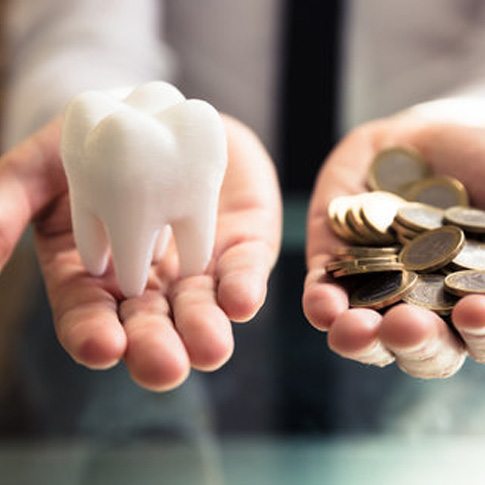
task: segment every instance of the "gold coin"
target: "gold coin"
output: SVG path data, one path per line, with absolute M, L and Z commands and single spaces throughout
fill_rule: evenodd
M 458 296 L 465 296 L 471 294 L 485 294 L 485 270 L 466 270 L 457 272 L 456 272 L 446 276 L 444 284 L 445 284 L 446 290 Z
M 398 262 L 398 257 L 397 253 L 392 255 L 388 255 L 371 257 L 364 257 L 356 258 L 352 260 L 344 260 L 348 263 L 352 263 L 355 265 L 365 266 L 371 264 L 382 264 Z
M 380 151 L 376 156 L 370 168 L 368 179 L 368 185 L 373 190 L 383 190 L 399 194 L 401 194 L 403 189 L 412 183 L 422 179 L 430 175 L 430 169 L 418 152 L 413 149 L 401 147 L 395 147 Z
M 472 269 L 475 270 L 485 270 L 485 243 L 479 241 L 467 239 L 460 253 L 453 259 L 452 264 L 460 270 Z
M 459 228 L 452 226 L 445 226 L 440 228 L 430 231 L 421 234 L 407 244 L 403 249 L 400 255 L 400 260 L 408 271 L 429 272 L 445 266 L 455 258 L 461 250 L 465 241 L 464 233 Z
M 388 231 L 384 233 L 380 233 L 373 228 L 365 221 L 362 212 L 361 208 L 361 217 L 365 225 L 373 236 L 372 242 L 369 238 L 369 244 L 373 244 L 383 246 L 393 245 L 396 241 L 395 235 L 392 230 L 388 230 Z
M 356 265 L 352 262 L 355 260 L 348 260 L 350 261 L 344 260 L 340 260 L 336 261 L 332 261 L 326 264 L 325 265 L 325 271 L 330 273 L 348 266 L 354 266 Z
M 340 260 L 338 261 L 333 261 L 328 263 L 324 265 L 325 270 L 327 273 L 331 273 L 335 271 L 344 267 L 345 267 L 345 261 Z
M 402 299 L 407 303 L 411 304 L 431 310 L 441 315 L 449 315 L 458 299 L 446 292 L 444 284 L 445 276 L 438 274 L 427 274 L 420 275 L 413 289 Z
M 377 257 L 383 255 L 388 255 L 396 254 L 400 251 L 398 246 L 385 247 L 376 247 L 354 246 L 343 246 L 338 248 L 334 250 L 334 255 L 341 257 L 353 257 L 357 258 L 361 257 Z
M 371 273 L 393 271 L 400 271 L 404 269 L 404 264 L 397 262 L 392 263 L 380 264 L 355 265 L 339 269 L 333 273 L 333 277 L 337 278 L 342 277 L 353 275 L 358 275 L 362 274 Z
M 334 201 L 338 199 L 336 198 L 331 201 L 327 209 L 327 220 L 332 230 L 337 236 L 342 237 L 343 237 L 340 230 L 340 226 L 336 217 L 336 204 Z
M 479 234 L 485 234 L 485 211 L 480 209 L 456 206 L 457 207 L 451 207 L 445 211 L 444 217 L 447 222 L 462 228 L 466 231 Z
M 405 200 L 398 196 L 389 192 L 378 191 L 370 193 L 368 197 L 362 199 L 362 210 L 361 208 L 363 222 L 369 227 L 369 229 L 381 237 L 386 236 L 391 237 L 389 230 L 399 208 L 405 204 Z
M 396 271 L 392 272 L 388 272 L 366 278 L 365 282 L 354 291 L 352 293 L 350 297 L 350 305 L 353 307 L 366 307 L 376 309 L 384 308 L 393 304 L 401 300 L 412 289 L 418 278 L 416 273 L 404 271 Z
M 370 264 L 384 264 L 393 263 L 397 262 L 397 255 L 387 255 L 389 256 L 373 257 L 361 258 L 357 259 L 333 261 L 326 264 L 324 269 L 328 272 L 333 272 L 340 269 L 352 268 L 356 266 L 367 266 Z
M 435 177 L 430 177 L 415 183 L 406 190 L 403 195 L 408 200 L 424 203 L 432 206 L 445 209 L 457 205 L 467 206 L 469 202 L 467 192 L 463 184 L 458 180 L 454 178 L 445 176 L 437 176 Z
M 339 238 L 346 239 L 344 234 L 342 233 L 340 225 L 339 225 L 337 220 L 329 217 L 328 220 L 329 223 L 332 230 Z
M 397 234 L 405 237 L 410 240 L 414 239 L 416 237 L 424 231 L 415 231 L 407 227 L 402 225 L 396 220 L 392 223 L 392 227 Z
M 401 225 L 418 232 L 436 229 L 443 225 L 444 210 L 425 204 L 417 202 L 414 203 L 408 203 L 398 209 L 396 216 L 396 221 Z
M 350 206 L 352 200 L 352 196 L 340 196 L 331 200 L 327 210 L 330 224 L 336 235 L 345 240 L 352 242 L 353 240 L 353 234 L 347 226 L 345 221 L 345 217 L 347 210 Z
M 403 236 L 399 234 L 397 234 L 397 239 L 400 244 L 404 247 L 405 246 L 413 240 L 415 238 L 408 238 Z
M 346 221 L 355 232 L 369 244 L 379 244 L 380 242 L 379 238 L 370 230 L 364 222 L 361 213 L 363 201 L 371 194 L 367 193 L 355 195 L 354 198 L 354 202 L 351 206 L 347 212 L 346 217 Z
M 350 232 L 351 232 L 352 236 L 349 240 L 351 242 L 364 245 L 369 243 L 369 238 L 362 235 L 359 229 L 359 227 L 354 221 L 352 217 L 352 211 L 350 207 L 346 213 L 345 219 L 345 223 Z

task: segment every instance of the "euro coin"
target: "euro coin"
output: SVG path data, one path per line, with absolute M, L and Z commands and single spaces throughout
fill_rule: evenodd
M 423 232 L 424 231 L 415 231 L 406 227 L 406 226 L 401 225 L 397 220 L 395 220 L 392 225 L 393 230 L 399 235 L 400 235 L 408 239 L 413 239 Z
M 460 253 L 453 259 L 451 264 L 456 268 L 460 270 L 472 269 L 475 270 L 485 270 L 485 242 L 467 239 Z
M 446 222 L 457 226 L 470 233 L 485 234 L 485 211 L 476 208 L 472 208 L 456 206 L 457 207 L 452 207 L 446 210 L 444 216 Z
M 417 203 L 408 203 L 399 208 L 396 215 L 396 221 L 401 225 L 418 232 L 436 229 L 443 225 L 444 210 L 429 205 L 416 202 Z
M 408 200 L 424 203 L 432 206 L 445 209 L 453 206 L 460 205 L 466 206 L 469 204 L 467 191 L 461 182 L 454 178 L 445 176 L 438 176 L 428 178 L 417 182 L 412 185 L 404 192 L 403 196 Z
M 413 149 L 400 147 L 393 147 L 379 152 L 373 161 L 369 171 L 368 182 L 369 187 L 373 190 L 382 190 L 400 194 L 410 184 L 429 176 L 431 172 L 429 167 L 418 152 Z
M 404 247 L 405 246 L 413 240 L 415 238 L 409 238 L 402 235 L 398 233 L 396 237 L 397 237 L 398 242 Z
M 370 273 L 393 271 L 402 271 L 404 268 L 404 264 L 397 262 L 393 262 L 391 263 L 371 263 L 364 265 L 354 265 L 342 268 L 334 272 L 332 276 L 335 278 L 337 278 L 354 275 L 358 275 Z
M 389 230 L 399 208 L 406 203 L 404 199 L 394 194 L 387 192 L 378 191 L 370 193 L 368 197 L 362 199 L 362 219 L 369 229 L 380 237 L 391 237 Z
M 420 275 L 415 285 L 407 295 L 402 299 L 407 303 L 411 304 L 431 310 L 441 315 L 449 315 L 457 301 L 456 297 L 446 292 L 444 284 L 445 276 L 437 274 L 425 274 Z
M 343 246 L 338 248 L 334 251 L 334 255 L 341 257 L 363 258 L 364 257 L 377 257 L 383 255 L 388 255 L 396 254 L 400 251 L 398 246 L 385 247 L 376 247 L 354 246 Z
M 367 234 L 366 236 L 362 234 L 361 227 L 356 223 L 352 217 L 352 211 L 350 207 L 346 213 L 345 219 L 345 223 L 347 227 L 350 231 L 352 235 L 348 240 L 355 243 L 364 245 L 369 243 L 369 237 Z
M 333 199 L 329 204 L 327 211 L 330 224 L 336 235 L 345 240 L 350 241 L 352 240 L 353 234 L 347 226 L 345 219 L 346 213 L 351 204 L 352 196 L 341 196 Z
M 453 260 L 461 250 L 465 241 L 464 233 L 459 228 L 452 226 L 446 226 L 430 231 L 421 234 L 407 244 L 403 249 L 400 255 L 400 260 L 408 271 L 430 272 L 445 266 Z
M 356 205 L 357 198 L 354 194 L 350 196 L 340 196 L 333 199 L 330 203 L 327 210 L 329 220 L 332 228 L 336 235 L 345 240 L 353 244 L 366 244 L 367 239 L 363 237 L 357 227 L 351 219 L 350 214 L 352 207 Z M 360 209 L 360 204 L 357 208 Z
M 388 272 L 366 278 L 364 282 L 352 292 L 350 299 L 350 305 L 353 307 L 366 307 L 376 309 L 384 308 L 393 304 L 401 300 L 412 288 L 417 281 L 417 277 L 416 273 L 404 271 L 397 271 L 393 272 Z
M 444 283 L 447 291 L 461 297 L 471 294 L 485 294 L 485 270 L 466 270 L 453 273 L 447 276 Z
M 351 226 L 352 230 L 356 232 L 359 236 L 369 243 L 379 244 L 380 240 L 376 234 L 368 228 L 363 219 L 362 214 L 362 205 L 367 197 L 371 195 L 370 193 L 365 193 L 354 196 L 354 201 L 353 203 L 347 212 L 346 219 L 347 223 Z
M 358 258 L 360 259 L 343 260 L 333 261 L 325 265 L 325 270 L 328 272 L 333 272 L 342 269 L 357 267 L 366 267 L 369 265 L 374 265 L 379 264 L 383 265 L 397 262 L 397 255 L 387 255 L 389 256 L 376 257 Z

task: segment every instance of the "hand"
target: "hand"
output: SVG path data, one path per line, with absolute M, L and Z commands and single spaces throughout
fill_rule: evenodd
M 279 251 L 281 227 L 281 202 L 274 168 L 266 152 L 253 133 L 237 121 L 225 116 L 229 145 L 229 162 L 221 193 L 216 244 L 213 259 L 206 274 L 182 279 L 178 278 L 176 251 L 172 243 L 162 261 L 152 267 L 147 288 L 141 297 L 123 300 L 116 286 L 112 268 L 101 279 L 90 276 L 83 267 L 73 241 L 66 180 L 58 153 L 61 120 L 56 120 L 0 158 L 0 268 L 6 263 L 27 224 L 34 221 L 36 248 L 52 308 L 56 333 L 61 344 L 75 361 L 93 369 L 105 369 L 115 365 L 123 357 L 134 380 L 144 387 L 154 390 L 168 390 L 182 383 L 188 375 L 191 367 L 207 371 L 216 369 L 228 360 L 233 350 L 233 339 L 230 320 L 241 322 L 249 320 L 264 303 L 268 277 Z
M 349 309 L 348 297 L 342 288 L 329 280 L 322 266 L 330 259 L 331 248 L 343 243 L 333 235 L 327 221 L 327 207 L 331 199 L 337 196 L 365 191 L 366 174 L 373 158 L 378 151 L 386 147 L 400 145 L 415 147 L 429 163 L 436 173 L 454 176 L 466 185 L 474 205 L 485 208 L 485 192 L 483 184 L 485 177 L 485 129 L 473 128 L 458 125 L 433 123 L 419 119 L 410 113 L 369 123 L 349 134 L 330 155 L 318 177 L 309 210 L 307 237 L 307 263 L 308 269 L 303 298 L 304 311 L 309 321 L 318 329 L 328 331 L 328 344 L 337 354 L 363 363 L 386 366 L 395 360 L 400 368 L 413 376 L 424 378 L 448 377 L 460 368 L 467 353 L 479 362 L 485 362 L 485 297 L 476 295 L 464 297 L 456 306 L 452 314 L 452 321 L 461 338 L 453 333 L 442 319 L 430 311 L 410 305 L 401 304 L 389 310 L 384 316 L 370 309 Z

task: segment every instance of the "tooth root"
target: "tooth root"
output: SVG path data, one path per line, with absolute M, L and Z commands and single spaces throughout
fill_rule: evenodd
M 84 265 L 91 274 L 98 276 L 102 275 L 105 271 L 107 266 L 109 255 L 109 245 L 105 229 L 101 221 L 86 207 L 78 201 L 73 200 L 71 209 L 72 215 L 73 231 L 77 247 Z
M 172 232 L 170 225 L 166 225 L 158 234 L 153 256 L 153 262 L 159 262 L 163 257 L 167 249 L 170 239 Z
M 116 224 L 107 224 L 108 233 L 111 244 L 111 250 L 113 262 L 119 288 L 124 296 L 128 298 L 138 296 L 142 294 L 148 279 L 148 273 L 154 252 L 154 248 L 158 231 L 144 229 L 140 229 L 139 224 L 134 224 L 124 221 L 124 223 Z
M 201 214 L 201 211 L 194 212 L 192 216 L 174 221 L 172 225 L 179 257 L 180 273 L 182 277 L 203 273 L 211 259 L 215 236 L 216 218 L 214 211 L 209 211 L 202 205 L 205 209 L 206 214 Z M 207 205 L 212 209 L 211 203 Z

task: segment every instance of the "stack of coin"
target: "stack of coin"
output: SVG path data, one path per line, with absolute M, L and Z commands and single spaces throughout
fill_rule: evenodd
M 334 198 L 329 205 L 328 211 L 329 221 L 335 233 L 345 240 L 353 244 L 372 245 L 387 245 L 392 244 L 396 241 L 394 232 L 391 227 L 397 212 L 398 208 L 406 204 L 405 200 L 394 194 L 382 191 L 378 191 Z
M 404 265 L 398 259 L 398 255 L 391 252 L 392 248 L 379 248 L 386 252 L 381 253 L 371 256 L 358 255 L 357 249 L 368 251 L 374 248 L 358 247 L 353 247 L 352 249 L 356 255 L 352 258 L 346 257 L 341 258 L 326 265 L 326 271 L 332 274 L 333 277 L 338 278 L 346 276 L 388 271 L 400 271 L 404 269 Z
M 338 197 L 331 201 L 328 209 L 329 223 L 338 236 L 352 245 L 339 247 L 334 253 L 335 260 L 326 265 L 326 271 L 345 285 L 349 292 L 351 306 L 381 309 L 401 301 L 427 308 L 441 315 L 449 315 L 460 297 L 474 293 L 485 293 L 485 242 L 480 241 L 485 235 L 485 211 L 468 207 L 468 196 L 461 182 L 449 177 L 434 177 L 421 156 L 414 151 L 398 147 L 386 150 L 378 154 L 370 170 L 369 185 L 375 192 Z

